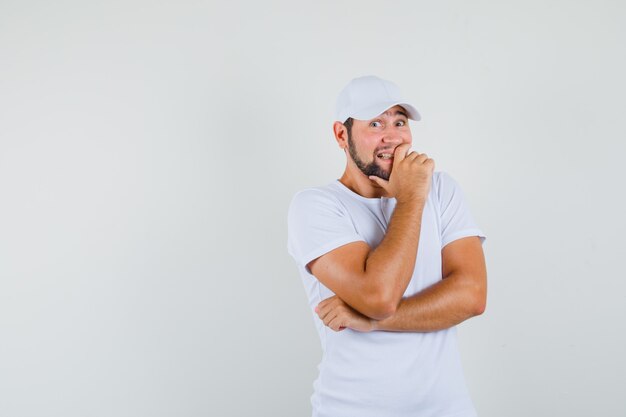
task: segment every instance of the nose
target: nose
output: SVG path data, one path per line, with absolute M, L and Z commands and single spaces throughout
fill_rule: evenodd
M 392 129 L 386 129 L 382 137 L 382 142 L 387 144 L 394 145 L 398 145 L 404 142 L 405 141 L 401 134 L 399 132 L 395 131 Z

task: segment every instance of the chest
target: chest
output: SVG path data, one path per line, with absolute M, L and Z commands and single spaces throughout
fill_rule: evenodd
M 414 272 L 410 283 L 405 292 L 405 296 L 413 294 L 441 279 L 441 217 L 433 198 L 428 198 L 423 211 L 418 249 L 416 256 Z M 395 200 L 382 198 L 375 204 L 352 204 L 348 209 L 355 231 L 374 249 L 380 244 L 385 236 L 395 208 Z

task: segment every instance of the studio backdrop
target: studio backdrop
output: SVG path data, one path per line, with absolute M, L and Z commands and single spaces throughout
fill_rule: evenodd
M 2 0 L 0 8 L 0 415 L 10 417 L 307 416 L 322 351 L 297 267 L 286 251 L 286 213 L 293 194 L 302 188 L 326 184 L 340 176 L 346 159 L 332 136 L 334 99 L 351 78 L 371 74 L 395 81 L 419 110 L 423 120 L 411 123 L 414 150 L 426 153 L 461 185 L 473 215 L 485 233 L 489 289 L 486 313 L 458 326 L 460 349 L 469 392 L 481 417 L 564 416 L 625 416 L 626 372 L 624 249 L 626 100 L 625 5 L 617 1 L 414 1 L 256 2 L 176 1 L 51 2 Z

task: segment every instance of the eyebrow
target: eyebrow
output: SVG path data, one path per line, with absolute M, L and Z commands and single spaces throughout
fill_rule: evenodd
M 395 115 L 401 115 L 407 118 L 408 118 L 408 116 L 404 111 L 398 110 L 395 113 Z M 385 111 L 383 114 L 389 115 L 389 111 Z

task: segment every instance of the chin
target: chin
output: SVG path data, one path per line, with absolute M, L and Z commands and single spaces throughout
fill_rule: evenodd
M 377 177 L 381 178 L 386 181 L 389 181 L 390 175 L 391 173 L 386 171 L 382 171 L 382 170 L 373 175 L 379 176 Z
M 379 173 L 380 175 L 378 176 L 388 181 L 391 174 L 391 169 L 387 170 L 380 168 Z

